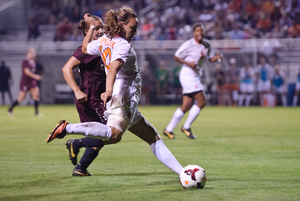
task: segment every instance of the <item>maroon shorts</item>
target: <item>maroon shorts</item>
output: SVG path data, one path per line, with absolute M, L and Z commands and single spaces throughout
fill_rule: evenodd
M 28 83 L 22 82 L 21 80 L 20 85 L 20 91 L 27 91 L 31 89 L 32 88 L 33 88 L 37 87 L 37 83 L 34 79 L 32 82 Z
M 99 122 L 105 124 L 107 123 L 107 119 L 104 114 L 105 110 L 102 103 L 97 107 L 96 108 L 98 109 L 92 109 L 88 102 L 84 103 L 79 103 L 76 99 L 76 106 L 79 116 L 81 122 Z

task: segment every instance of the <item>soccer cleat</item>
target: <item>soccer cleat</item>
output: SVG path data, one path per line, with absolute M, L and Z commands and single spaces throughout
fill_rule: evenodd
M 65 120 L 63 119 L 59 121 L 59 122 L 52 131 L 49 135 L 47 139 L 47 143 L 51 142 L 52 140 L 56 138 L 60 138 L 60 139 L 65 137 L 66 133 L 66 125 L 69 123 Z
M 175 138 L 175 134 L 173 132 L 169 132 L 165 129 L 164 128 L 163 134 L 166 136 L 170 139 L 174 139 Z
M 76 139 L 70 139 L 72 140 L 68 140 L 65 145 L 69 152 L 69 158 L 74 166 L 75 165 L 77 164 L 77 156 L 80 150 L 76 147 L 74 145 L 74 141 L 75 143 Z
M 72 176 L 92 176 L 86 169 L 84 170 L 74 168 L 73 173 L 72 171 Z
M 185 129 L 182 125 L 181 130 L 185 135 L 191 139 L 195 139 L 197 137 L 193 135 L 191 129 Z

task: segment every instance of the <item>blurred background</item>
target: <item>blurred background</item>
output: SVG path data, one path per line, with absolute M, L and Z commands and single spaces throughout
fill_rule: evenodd
M 132 44 L 138 55 L 138 64 L 144 79 L 144 94 L 148 92 L 149 98 L 142 96 L 141 105 L 170 104 L 181 104 L 181 88 L 178 84 L 178 73 L 181 65 L 174 61 L 174 53 L 182 43 L 193 37 L 192 25 L 199 21 L 205 26 L 205 38 L 209 39 L 214 52 L 223 54 L 222 62 L 212 63 L 206 61 L 203 67 L 203 74 L 201 81 L 204 86 L 208 105 L 220 105 L 220 97 L 225 101 L 225 106 L 236 105 L 232 100 L 232 92 L 225 87 L 225 91 L 219 92 L 217 73 L 220 69 L 224 72 L 224 85 L 231 80 L 230 71 L 232 64 L 238 70 L 248 64 L 255 69 L 260 62 L 260 58 L 264 57 L 273 68 L 277 65 L 285 75 L 285 81 L 287 105 L 291 105 L 295 91 L 295 85 L 298 79 L 300 51 L 300 0 L 171 0 L 74 0 L 0 0 L 0 57 L 2 65 L 8 66 L 11 72 L 11 79 L 10 84 L 13 100 L 18 96 L 22 62 L 25 58 L 28 48 L 33 47 L 37 52 L 38 73 L 43 75 L 43 79 L 40 84 L 41 104 L 69 104 L 74 103 L 74 96 L 64 79 L 61 69 L 81 43 L 83 38 L 77 30 L 77 24 L 85 12 L 89 12 L 100 17 L 104 17 L 106 10 L 119 8 L 123 5 L 128 5 L 138 14 L 139 22 L 138 34 L 136 35 Z M 250 105 L 259 105 L 256 83 Z M 278 94 L 274 91 L 275 102 L 266 106 L 283 105 L 281 98 L 276 98 Z M 9 97 L 5 96 L 6 105 L 10 104 Z M 21 104 L 30 104 L 29 97 Z M 238 82 L 242 81 L 237 74 Z M 254 83 L 258 82 L 255 77 Z

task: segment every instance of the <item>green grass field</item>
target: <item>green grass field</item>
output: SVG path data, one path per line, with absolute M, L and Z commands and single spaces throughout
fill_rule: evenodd
M 180 132 L 180 128 L 186 118 L 175 128 L 176 139 L 172 140 L 162 137 L 168 147 L 182 165 L 195 164 L 202 166 L 207 172 L 207 182 L 204 189 L 184 189 L 180 186 L 178 176 L 159 162 L 153 155 L 149 146 L 135 136 L 128 132 L 124 134 L 122 141 L 116 145 L 110 145 L 103 148 L 98 157 L 88 169 L 94 176 L 80 178 L 71 176 L 73 166 L 68 158 L 68 153 L 64 144 L 69 139 L 82 136 L 68 136 L 60 140 L 55 140 L 47 145 L 46 140 L 47 135 L 61 117 L 72 123 L 80 122 L 74 105 L 60 106 L 41 106 L 40 111 L 46 115 L 41 117 L 34 117 L 32 107 L 22 106 L 15 108 L 13 117 L 7 114 L 7 107 L 0 107 L 0 196 L 0 200 L 129 200 L 171 200 L 263 200 L 300 200 L 300 108 L 260 108 L 206 107 L 192 126 L 193 133 L 198 137 L 194 140 L 190 140 Z M 177 106 L 153 106 L 149 107 L 140 107 L 141 113 L 161 132 L 166 127 Z M 79 155 L 83 154 L 84 148 Z

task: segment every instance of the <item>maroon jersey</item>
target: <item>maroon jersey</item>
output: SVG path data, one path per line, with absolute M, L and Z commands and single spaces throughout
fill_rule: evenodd
M 35 62 L 32 60 L 24 60 L 22 63 L 22 75 L 20 83 L 20 90 L 22 91 L 26 91 L 30 89 L 31 88 L 37 87 L 37 83 L 36 80 L 30 77 L 25 74 L 25 69 L 28 68 L 33 74 L 35 71 Z
M 83 54 L 81 50 L 81 46 L 74 52 L 73 57 L 81 61 L 79 67 L 81 79 L 80 90 L 86 94 L 88 100 L 84 103 L 79 103 L 76 99 L 76 105 L 79 115 L 81 122 L 86 122 L 95 121 L 107 124 L 106 123 L 106 118 L 104 114 L 105 109 L 103 105 L 103 102 L 100 97 L 101 93 L 105 92 L 106 88 L 106 76 L 103 62 L 101 58 L 97 56 L 91 55 Z

